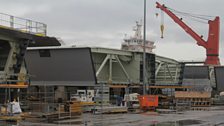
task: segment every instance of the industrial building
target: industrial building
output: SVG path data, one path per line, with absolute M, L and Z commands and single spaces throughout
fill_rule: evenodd
M 57 86 L 59 90 L 60 94 L 64 92 L 72 92 L 72 90 L 74 94 L 77 89 L 92 89 L 96 86 L 100 84 L 105 84 L 110 87 L 111 94 L 117 93 L 117 95 L 124 95 L 126 87 L 133 87 L 133 91 L 140 93 L 142 92 L 142 52 L 129 51 L 114 49 L 105 48 L 87 47 L 40 47 L 28 49 L 27 53 L 25 57 L 25 61 L 30 78 L 31 86 Z M 159 56 L 152 53 L 147 53 L 146 58 L 147 56 L 147 81 L 148 85 L 178 85 L 181 81 L 182 64 L 172 59 Z M 44 68 L 45 72 L 42 72 Z
M 212 104 L 212 99 L 215 103 L 224 104 L 223 95 L 216 95 L 224 92 L 224 81 L 223 77 L 224 71 L 224 67 L 220 66 L 219 57 L 219 16 L 209 22 L 209 35 L 207 41 L 202 38 L 163 5 L 156 3 L 157 7 L 166 13 L 189 34 L 196 40 L 198 45 L 203 46 L 206 50 L 207 59 L 203 62 L 182 62 L 152 53 L 155 46 L 153 41 L 144 40 L 141 34 L 141 23 L 137 22 L 134 28 L 135 34 L 129 38 L 125 38 L 123 43 L 121 43 L 121 49 L 116 49 L 97 47 L 89 47 L 61 46 L 61 40 L 46 35 L 46 25 L 41 23 L 24 19 L 26 28 L 16 26 L 15 20 L 21 20 L 19 18 L 7 15 L 1 15 L 9 18 L 8 27 L 0 27 L 0 96 L 1 114 L 8 116 L 10 121 L 13 114 L 22 113 L 22 111 L 30 113 L 22 117 L 35 121 L 52 122 L 67 119 L 72 119 L 72 116 L 79 116 L 85 112 L 100 112 L 101 114 L 110 113 L 121 113 L 135 110 L 142 110 L 142 112 L 158 108 L 166 109 L 165 112 L 200 109 L 207 110 Z M 15 103 L 23 109 L 18 112 L 13 110 Z M 161 29 L 162 32 L 164 28 L 163 23 Z M 2 108 L 6 109 L 3 112 Z M 137 101 L 137 107 L 135 106 Z
M 48 95 L 53 94 L 50 99 L 54 99 L 54 101 L 66 101 L 70 99 L 72 95 L 77 93 L 77 90 L 95 90 L 99 89 L 100 85 L 104 85 L 106 92 L 104 101 L 107 101 L 113 103 L 113 97 L 115 96 L 124 97 L 125 94 L 130 93 L 137 93 L 142 94 L 143 84 L 143 55 L 141 30 L 141 26 L 137 21 L 134 36 L 128 39 L 126 38 L 122 44 L 121 49 L 114 49 L 98 47 L 65 47 L 61 46 L 53 47 L 39 47 L 29 48 L 25 57 L 26 71 L 25 74 L 30 74 L 30 92 L 44 92 L 48 92 Z M 173 95 L 174 90 L 203 91 L 207 91 L 211 92 L 213 88 L 217 87 L 214 72 L 214 67 L 211 67 L 202 65 L 203 62 L 179 62 L 173 59 L 156 55 L 157 54 L 152 53 L 155 46 L 153 46 L 154 42 L 149 42 L 146 51 L 146 79 L 147 86 L 153 94 L 164 92 L 168 95 Z M 200 65 L 193 65 L 198 64 Z
M 122 43 L 121 49 L 116 49 L 93 47 L 43 47 L 29 48 L 26 55 L 25 60 L 26 68 L 27 72 L 30 76 L 31 87 L 37 86 L 58 87 L 51 90 L 57 89 L 55 93 L 59 96 L 62 96 L 65 101 L 69 99 L 71 95 L 77 93 L 76 91 L 80 89 L 95 89 L 102 84 L 110 89 L 107 95 L 111 100 L 114 95 L 124 97 L 124 94 L 129 92 L 142 93 L 143 75 L 143 49 L 142 47 L 143 41 L 141 33 L 141 29 L 142 25 L 136 21 L 136 26 L 134 29 L 135 33 L 133 37 L 124 39 L 124 43 Z M 152 51 L 155 47 L 154 42 L 148 41 L 146 53 L 146 73 L 145 73 L 148 86 L 163 85 L 176 85 L 181 86 L 183 70 L 184 64 L 172 59 L 156 55 Z M 55 97 L 56 99 L 60 99 L 62 97 Z M 35 91 L 40 90 L 38 87 Z

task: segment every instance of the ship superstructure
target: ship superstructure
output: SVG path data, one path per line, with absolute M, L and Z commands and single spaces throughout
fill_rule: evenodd
M 133 29 L 134 33 L 135 32 L 134 34 L 135 35 L 129 38 L 125 38 L 123 43 L 122 44 L 121 48 L 123 49 L 121 50 L 125 50 L 134 51 L 143 52 L 144 42 L 142 35 L 142 24 L 137 21 L 136 24 L 136 25 Z M 152 41 L 146 40 L 145 49 L 146 52 L 150 53 L 154 52 L 152 51 L 155 47 L 154 42 Z

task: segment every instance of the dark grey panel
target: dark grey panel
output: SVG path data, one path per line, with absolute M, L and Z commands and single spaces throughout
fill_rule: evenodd
M 31 84 L 37 82 L 37 84 L 41 84 L 41 82 L 47 84 L 54 85 L 70 85 L 79 86 L 83 84 L 84 85 L 93 85 L 97 82 L 96 81 L 95 73 L 92 61 L 90 49 L 88 48 L 71 48 L 67 49 L 53 49 L 47 50 L 49 49 L 41 50 L 29 50 L 26 55 L 25 58 L 29 74 L 31 74 Z M 44 55 L 40 53 L 49 53 L 51 54 Z
M 211 88 L 210 80 L 208 79 L 183 79 L 183 84 L 181 85 L 186 86 L 191 86 L 193 87 L 188 90 L 197 91 L 211 91 L 212 87 Z
M 183 78 L 186 79 L 209 79 L 209 70 L 208 66 L 185 66 L 184 69 L 184 73 Z
M 216 85 L 217 90 L 220 91 L 224 91 L 224 67 L 215 67 L 214 69 L 215 71 Z
M 33 47 L 46 46 L 59 46 L 61 45 L 59 41 L 54 37 L 43 36 L 39 36 L 23 32 L 15 30 L 5 28 L 1 27 L 0 28 L 0 34 L 2 35 L 21 40 L 31 40 L 34 42 L 30 43 L 29 42 L 29 47 Z
M 42 37 L 44 36 L 37 36 L 33 35 L 32 38 L 33 36 L 33 43 L 29 43 L 29 47 L 37 47 L 52 46 L 60 46 L 61 45 L 59 41 L 54 37 L 50 37 L 46 36 Z

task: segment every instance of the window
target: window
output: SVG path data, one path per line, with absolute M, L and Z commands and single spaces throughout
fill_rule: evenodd
M 40 57 L 51 57 L 50 52 L 50 50 L 48 49 L 42 49 L 40 50 L 39 51 Z

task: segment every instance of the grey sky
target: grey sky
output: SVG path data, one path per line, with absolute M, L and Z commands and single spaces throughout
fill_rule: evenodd
M 5 13 L 46 23 L 48 26 L 48 35 L 59 37 L 69 44 L 106 47 L 115 48 L 120 48 L 120 45 L 123 40 L 124 34 L 133 35 L 132 28 L 136 23 L 134 22 L 143 18 L 143 0 L 0 0 L 1 3 L 0 8 L 0 12 Z M 160 14 L 160 10 L 155 8 L 155 4 L 156 0 L 147 0 L 147 38 L 156 42 L 157 47 L 154 52 L 160 55 L 173 58 L 179 60 L 203 60 L 205 57 L 205 51 L 202 47 L 198 47 L 193 39 L 180 28 L 171 18 L 164 14 L 165 24 L 164 39 L 160 39 L 160 16 L 156 19 L 155 12 Z M 224 1 L 222 0 L 157 0 L 161 3 L 163 3 L 172 8 L 181 11 L 191 13 L 210 15 L 214 16 L 218 15 L 221 19 L 220 48 L 220 57 L 222 61 L 224 61 L 223 38 L 224 32 L 223 28 L 224 20 L 224 7 L 223 9 Z M 204 35 L 205 40 L 207 37 L 208 25 L 192 21 L 184 18 L 183 20 L 197 32 Z

